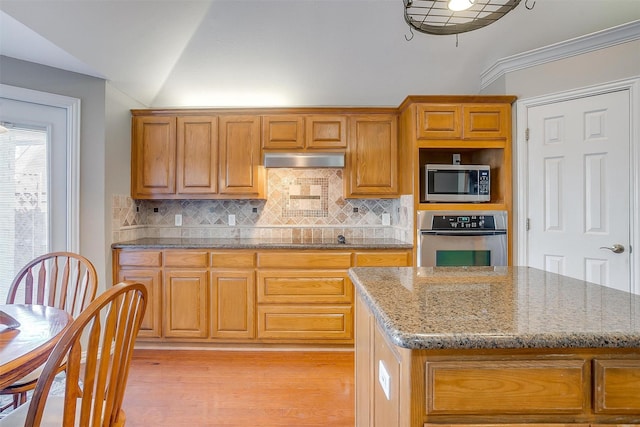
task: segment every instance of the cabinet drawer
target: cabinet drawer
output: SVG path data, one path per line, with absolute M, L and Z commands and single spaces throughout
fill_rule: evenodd
M 292 270 L 276 271 L 258 272 L 258 303 L 351 303 L 353 299 L 353 287 L 346 273 L 326 271 Z
M 478 414 L 482 415 L 501 414 L 529 414 L 533 413 L 562 414 L 583 413 L 589 406 L 589 366 L 585 360 L 521 360 L 517 361 L 484 360 L 480 361 L 442 361 L 426 362 L 427 414 Z
M 636 414 L 640 413 L 640 360 L 594 360 L 594 380 L 595 388 L 594 409 L 596 413 L 621 414 Z
M 325 340 L 353 340 L 353 316 L 351 307 L 346 305 L 338 306 L 286 305 L 288 306 L 268 305 L 266 306 L 258 306 L 258 338 L 278 339 Z
M 411 260 L 410 262 L 411 255 L 409 252 L 401 251 L 386 251 L 382 252 L 359 252 L 355 253 L 355 266 L 361 267 L 378 266 L 411 266 Z
M 195 268 L 202 267 L 207 267 L 208 263 L 208 251 L 178 251 L 178 250 L 165 251 L 164 257 L 165 267 L 191 267 Z
M 125 251 L 120 251 L 118 257 L 118 262 L 120 266 L 159 267 L 162 265 L 162 255 L 161 251 L 137 251 L 133 252 Z
M 211 266 L 217 268 L 255 268 L 255 252 L 236 252 L 211 252 Z
M 259 268 L 325 268 L 348 269 L 351 265 L 351 253 L 347 252 L 332 253 L 322 252 L 259 252 L 257 262 Z

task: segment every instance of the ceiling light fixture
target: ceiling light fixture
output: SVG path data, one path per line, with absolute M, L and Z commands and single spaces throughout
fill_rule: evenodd
M 517 6 L 521 0 L 403 0 L 405 9 L 404 18 L 410 28 L 427 34 L 442 35 L 458 34 L 478 29 L 495 22 Z M 536 1 L 530 6 L 526 3 L 530 0 L 525 0 L 526 9 L 532 9 Z
M 463 11 L 468 9 L 472 7 L 474 3 L 474 0 L 449 0 L 448 4 L 448 8 L 453 11 Z

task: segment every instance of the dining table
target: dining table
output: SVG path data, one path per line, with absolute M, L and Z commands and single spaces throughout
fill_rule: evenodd
M 72 321 L 71 315 L 64 310 L 49 306 L 24 304 L 5 304 L 0 306 L 0 389 L 4 388 L 33 371 L 46 362 L 49 355 L 65 329 Z

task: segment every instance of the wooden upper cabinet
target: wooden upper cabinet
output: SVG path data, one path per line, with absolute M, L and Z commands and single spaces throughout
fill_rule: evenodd
M 219 156 L 219 193 L 230 198 L 237 198 L 242 196 L 246 198 L 263 198 L 265 193 L 264 168 L 260 166 L 261 162 L 260 155 L 260 117 L 249 115 L 225 115 L 219 117 L 219 135 L 220 139 Z
M 397 117 L 393 115 L 381 114 L 379 115 L 365 115 L 353 116 L 350 121 L 350 130 L 345 187 L 345 198 L 372 197 L 398 197 L 398 153 L 397 130 Z
M 284 114 L 282 115 L 262 116 L 262 147 L 266 150 L 291 150 L 298 151 L 335 149 L 342 150 L 346 148 L 347 142 L 346 132 L 347 120 L 346 116 L 317 114 L 318 115 Z
M 281 115 L 279 116 L 263 116 L 262 121 L 262 146 L 266 149 L 300 149 L 304 148 L 304 117 L 299 115 Z
M 468 139 L 506 139 L 510 134 L 511 106 L 508 104 L 477 104 L 475 105 L 467 105 L 463 106 L 463 138 Z
M 187 116 L 177 118 L 177 157 L 176 182 L 178 194 L 213 194 L 217 193 L 218 147 L 217 116 L 211 116 L 193 117 Z
M 132 172 L 131 176 L 132 182 L 132 198 L 152 198 L 175 194 L 176 137 L 176 117 L 141 117 L 133 117 L 132 148 Z
M 458 139 L 462 137 L 462 128 L 461 124 L 462 116 L 462 106 L 458 104 L 419 104 L 416 109 L 417 117 L 417 135 L 418 139 Z
M 264 169 L 261 165 L 260 128 L 260 117 L 251 115 L 222 115 L 212 114 L 192 115 L 188 113 L 173 115 L 134 112 L 132 124 L 132 198 L 137 199 L 264 199 L 265 190 Z
M 334 115 L 314 115 L 306 117 L 306 146 L 310 149 L 345 149 L 347 145 L 347 120 L 346 116 Z
M 471 140 L 506 139 L 510 133 L 510 104 L 490 103 L 482 104 L 420 104 L 416 106 L 417 122 L 417 139 L 460 139 Z

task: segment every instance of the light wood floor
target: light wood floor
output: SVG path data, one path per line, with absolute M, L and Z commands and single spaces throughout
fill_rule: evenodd
M 225 351 L 175 351 L 135 350 L 123 403 L 127 427 L 230 426 L 276 426 L 309 427 L 313 426 L 352 427 L 354 423 L 354 361 L 352 352 L 307 352 L 255 351 L 247 352 Z

